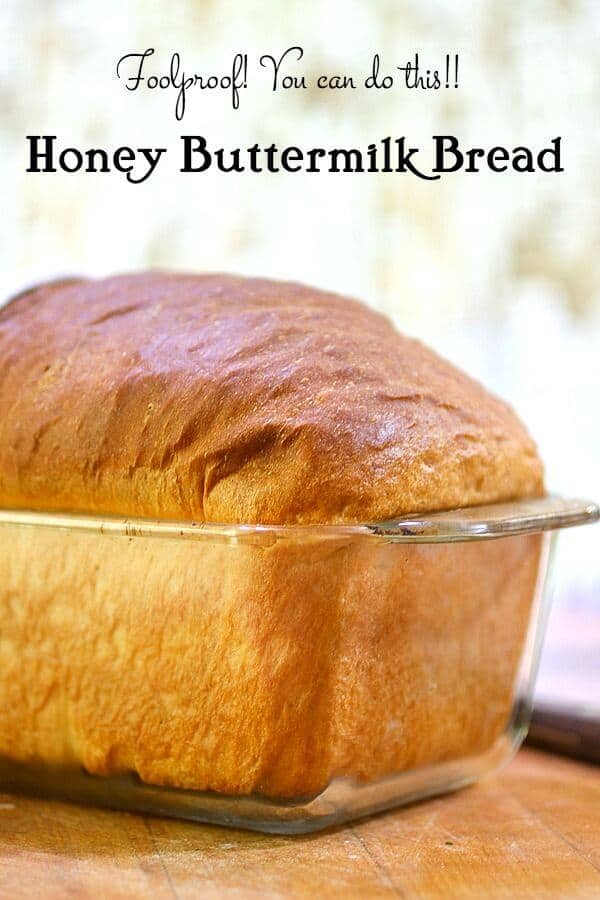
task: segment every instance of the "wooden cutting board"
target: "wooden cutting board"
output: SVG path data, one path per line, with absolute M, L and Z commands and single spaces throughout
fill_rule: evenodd
M 273 898 L 278 897 L 343 898 L 393 897 L 416 898 L 600 898 L 600 768 L 524 749 L 504 772 L 470 789 L 310 837 L 282 838 L 0 794 L 0 898 L 41 898 L 153 898 Z

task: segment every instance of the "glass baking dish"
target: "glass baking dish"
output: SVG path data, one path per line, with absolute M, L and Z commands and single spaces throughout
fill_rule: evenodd
M 544 598 L 551 531 L 598 519 L 598 507 L 592 503 L 546 498 L 407 517 L 390 522 L 348 526 L 212 525 L 6 510 L 0 512 L 0 785 L 4 789 L 283 834 L 308 832 L 469 784 L 506 761 L 524 738 L 546 611 Z

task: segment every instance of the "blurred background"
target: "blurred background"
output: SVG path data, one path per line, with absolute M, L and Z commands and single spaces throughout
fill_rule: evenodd
M 527 3 L 381 0 L 376 4 L 341 2 L 235 2 L 231 0 L 105 0 L 101 6 L 91 0 L 6 0 L 0 6 L 0 194 L 1 198 L 0 293 L 4 297 L 35 281 L 66 273 L 99 274 L 149 267 L 231 271 L 295 279 L 358 296 L 392 317 L 401 329 L 424 340 L 512 403 L 535 436 L 547 467 L 547 482 L 552 491 L 600 500 L 600 68 L 596 54 L 600 36 L 600 7 L 595 0 L 531 0 Z M 182 174 L 177 172 L 181 134 L 204 134 L 213 146 L 245 147 L 254 143 L 310 146 L 363 145 L 391 134 L 428 147 L 432 133 L 454 133 L 468 145 L 543 146 L 562 135 L 564 174 L 453 174 L 431 184 L 406 175 Z M 539 686 L 540 696 L 571 698 L 574 692 L 600 705 L 600 558 L 597 527 L 564 534 L 556 561 L 556 598 Z M 445 53 L 460 54 L 460 86 L 457 90 L 307 91 L 273 94 L 257 62 L 262 53 L 278 54 L 293 43 L 304 46 L 303 72 L 367 75 L 375 51 L 392 73 L 418 52 L 425 67 L 444 66 Z M 235 51 L 249 53 L 249 85 L 236 112 L 225 94 L 190 91 L 184 122 L 175 121 L 173 91 L 128 93 L 114 73 L 120 55 L 154 46 L 156 68 L 166 69 L 172 52 L 178 51 L 188 72 L 225 72 Z M 169 146 L 169 157 L 143 185 L 130 185 L 120 174 L 27 174 L 26 134 L 56 134 L 62 147 Z

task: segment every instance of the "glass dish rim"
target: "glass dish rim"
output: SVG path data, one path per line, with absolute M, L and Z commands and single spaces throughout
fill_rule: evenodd
M 121 535 L 130 539 L 137 537 L 172 538 L 191 540 L 217 540 L 235 543 L 271 543 L 282 540 L 304 542 L 317 540 L 364 539 L 386 543 L 444 543 L 502 538 L 507 536 L 555 530 L 595 522 L 600 518 L 600 507 L 592 501 L 570 499 L 549 494 L 540 497 L 440 511 L 410 514 L 385 521 L 354 524 L 241 524 L 213 523 L 95 514 L 0 508 L 0 525 L 53 528 L 109 535 Z

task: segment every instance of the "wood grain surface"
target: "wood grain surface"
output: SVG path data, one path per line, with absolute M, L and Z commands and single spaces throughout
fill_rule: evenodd
M 359 897 L 452 898 L 600 898 L 600 768 L 524 749 L 505 771 L 470 789 L 309 837 L 283 838 L 0 794 L 0 898 L 25 898 L 193 898 Z

